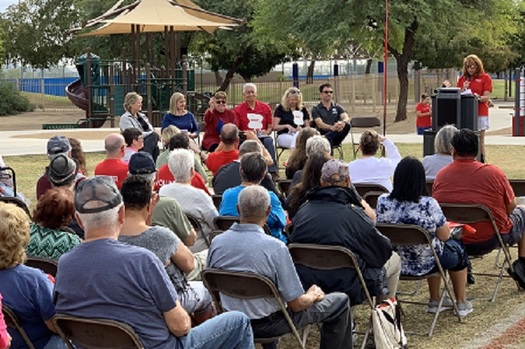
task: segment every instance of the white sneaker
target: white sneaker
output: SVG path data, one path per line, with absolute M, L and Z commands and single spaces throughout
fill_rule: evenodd
M 448 310 L 453 309 L 453 305 L 452 301 L 447 295 L 444 299 L 442 304 L 440 308 L 439 307 L 439 312 L 445 311 Z M 437 300 L 431 300 L 430 298 L 427 308 L 427 313 L 431 313 L 435 314 L 438 310 L 439 301 Z
M 464 303 L 457 302 L 456 304 L 458 309 L 459 316 L 463 317 L 466 316 L 472 312 L 473 312 L 473 307 L 470 301 L 466 300 L 466 302 Z

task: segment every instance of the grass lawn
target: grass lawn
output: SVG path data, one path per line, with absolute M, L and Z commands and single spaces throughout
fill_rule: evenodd
M 421 349 L 448 348 L 463 348 L 474 339 L 485 334 L 487 330 L 497 323 L 504 320 L 509 313 L 524 302 L 523 293 L 518 293 L 515 285 L 510 279 L 505 279 L 499 292 L 497 301 L 493 303 L 479 299 L 489 295 L 493 288 L 495 279 L 478 277 L 476 284 L 468 288 L 466 296 L 476 298 L 473 303 L 475 310 L 460 324 L 450 311 L 441 314 L 432 339 L 425 336 L 408 335 L 409 347 Z M 27 156 L 4 156 L 5 163 L 16 170 L 18 189 L 31 199 L 31 208 L 35 207 L 35 184 L 48 162 L 45 155 L 31 155 Z M 522 165 L 525 161 L 525 153 L 522 146 L 487 146 L 487 158 L 489 162 L 498 166 L 506 173 L 509 178 L 525 178 L 525 169 Z M 425 308 L 420 306 L 404 304 L 403 308 L 404 312 L 403 323 L 406 331 L 423 331 L 428 328 L 432 319 L 430 315 L 425 313 Z M 398 144 L 402 156 L 411 155 L 422 158 L 422 144 Z M 479 271 L 493 271 L 495 252 L 483 259 L 474 261 L 474 270 Z M 364 306 L 358 306 L 355 313 L 359 330 L 364 330 L 367 321 L 368 311 Z M 88 153 L 87 157 L 89 174 L 91 175 L 96 164 L 104 158 L 103 153 Z M 315 326 L 309 337 L 307 348 L 319 348 L 319 334 Z M 293 337 L 286 337 L 280 347 L 284 349 L 300 348 Z M 416 298 L 423 301 L 428 300 L 427 284 L 423 282 L 421 289 Z M 399 289 L 404 291 L 413 289 L 414 282 L 401 282 Z M 351 145 L 346 143 L 344 147 L 347 161 L 351 161 Z M 520 338 L 513 345 L 506 348 L 518 348 L 525 343 L 524 338 Z M 285 153 L 281 158 L 281 164 L 289 156 Z M 516 250 L 512 249 L 511 253 L 516 254 Z

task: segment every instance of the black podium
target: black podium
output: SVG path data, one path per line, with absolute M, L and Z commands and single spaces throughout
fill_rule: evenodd
M 425 131 L 423 141 L 423 155 L 425 156 L 434 154 L 434 141 L 436 133 L 445 125 L 455 125 L 458 129 L 467 128 L 478 132 L 478 98 L 472 95 L 462 95 L 460 88 L 440 88 L 435 90 L 436 94 L 432 96 L 432 131 Z

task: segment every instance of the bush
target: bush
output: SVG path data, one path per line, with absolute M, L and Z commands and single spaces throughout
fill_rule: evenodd
M 30 103 L 28 99 L 20 94 L 20 93 L 15 87 L 13 83 L 5 81 L 0 81 L 0 116 L 13 115 L 23 112 L 34 111 L 34 106 Z

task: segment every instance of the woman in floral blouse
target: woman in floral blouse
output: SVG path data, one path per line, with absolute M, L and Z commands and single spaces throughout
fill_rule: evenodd
M 473 311 L 471 303 L 466 300 L 466 284 L 468 260 L 463 243 L 459 240 L 450 238 L 450 229 L 439 205 L 435 199 L 427 196 L 426 189 L 425 171 L 421 162 L 413 157 L 405 157 L 398 165 L 394 173 L 393 191 L 389 194 L 384 194 L 379 197 L 377 207 L 377 221 L 382 223 L 401 224 L 413 224 L 422 227 L 429 233 L 443 269 L 449 270 L 460 315 L 464 316 Z M 396 252 L 401 256 L 402 264 L 402 275 L 419 276 L 428 274 L 437 271 L 434 258 L 430 247 L 422 245 L 396 247 Z M 437 312 L 440 296 L 440 277 L 431 277 L 427 279 L 429 286 L 430 298 L 427 311 L 431 313 Z M 445 299 L 439 311 L 453 308 L 451 300 Z

